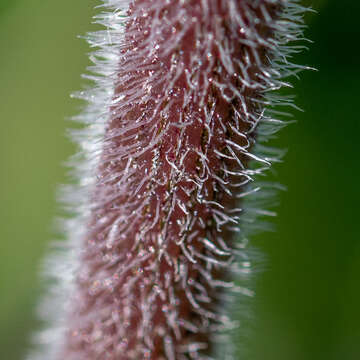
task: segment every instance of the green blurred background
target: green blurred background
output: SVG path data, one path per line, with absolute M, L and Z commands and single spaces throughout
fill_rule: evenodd
M 309 51 L 298 57 L 297 62 L 317 67 L 320 71 L 302 73 L 300 81 L 295 81 L 296 103 L 306 111 L 295 113 L 297 123 L 286 128 L 272 144 L 289 150 L 284 162 L 276 166 L 276 178 L 288 187 L 288 191 L 279 193 L 280 205 L 277 209 L 279 215 L 275 220 L 277 231 L 256 236 L 252 241 L 267 257 L 266 270 L 258 275 L 252 332 L 241 344 L 249 349 L 247 359 L 261 360 L 360 359 L 360 248 L 358 223 L 360 196 L 360 170 L 358 158 L 359 117 L 358 112 L 360 73 L 359 27 L 360 3 L 355 0 L 312 0 L 311 4 L 320 14 L 307 16 L 308 28 L 305 35 L 314 41 Z M 66 180 L 63 163 L 76 149 L 65 137 L 65 130 L 71 125 L 65 119 L 78 113 L 81 104 L 69 98 L 69 94 L 85 84 L 80 77 L 88 64 L 87 55 L 89 47 L 76 37 L 94 29 L 89 23 L 97 2 L 91 0 L 0 0 L 0 119 L 1 123 L 0 144 L 0 352 L 0 360 L 22 360 L 36 322 L 34 310 L 39 298 L 40 282 L 37 274 L 48 244 L 54 237 L 53 222 L 57 209 L 55 194 L 58 185 Z

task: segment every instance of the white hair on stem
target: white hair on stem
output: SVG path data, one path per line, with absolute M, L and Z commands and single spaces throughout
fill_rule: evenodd
M 100 250 L 109 251 L 133 235 L 132 250 L 141 249 L 138 254 L 123 261 L 116 279 L 125 295 L 121 299 L 121 308 L 116 319 L 110 319 L 104 306 L 103 320 L 115 325 L 130 322 L 133 316 L 134 289 L 141 289 L 138 301 L 141 320 L 137 326 L 137 337 L 144 341 L 130 349 L 125 326 L 118 325 L 116 336 L 121 340 L 115 347 L 114 354 L 125 354 L 130 359 L 148 358 L 155 347 L 153 332 L 162 337 L 163 354 L 168 360 L 209 359 L 234 359 L 235 353 L 229 335 L 239 324 L 229 318 L 229 311 L 240 295 L 253 296 L 254 292 L 245 285 L 252 271 L 253 254 L 246 249 L 250 232 L 265 227 L 258 217 L 276 215 L 266 208 L 275 186 L 259 182 L 258 178 L 282 156 L 281 152 L 264 145 L 285 122 L 277 118 L 279 106 L 293 106 L 291 99 L 273 93 L 289 84 L 284 80 L 305 68 L 290 62 L 291 57 L 301 49 L 288 43 L 302 40 L 302 17 L 305 10 L 296 0 L 227 0 L 225 8 L 230 22 L 240 33 L 236 40 L 243 50 L 241 58 L 233 57 L 233 44 L 224 33 L 224 25 L 210 19 L 216 0 L 199 0 L 202 21 L 213 30 L 205 35 L 190 15 L 183 0 L 172 2 L 178 11 L 170 24 L 160 21 L 160 14 L 170 2 L 154 0 L 149 8 L 134 11 L 136 15 L 154 13 L 153 28 L 159 31 L 169 26 L 175 29 L 164 47 L 159 46 L 155 30 L 146 35 L 146 41 L 125 57 L 120 51 L 128 47 L 127 40 L 134 34 L 124 32 L 127 17 L 126 11 L 132 1 L 106 0 L 101 7 L 106 10 L 94 18 L 107 29 L 87 35 L 88 44 L 96 49 L 90 57 L 93 64 L 87 77 L 95 83 L 94 88 L 74 94 L 89 104 L 81 115 L 74 119 L 85 125 L 81 131 L 72 133 L 81 151 L 70 161 L 78 185 L 65 188 L 61 197 L 71 217 L 63 222 L 67 242 L 59 244 L 44 266 L 48 277 L 57 280 L 40 308 L 41 317 L 50 325 L 36 337 L 38 347 L 29 360 L 57 359 L 63 351 L 69 319 L 72 315 L 77 293 L 76 279 L 83 278 L 91 279 L 90 296 L 115 288 L 105 266 L 101 265 L 95 275 L 81 262 L 83 240 L 87 235 L 86 223 L 99 209 L 115 203 L 118 193 L 129 194 L 127 202 L 122 202 L 123 211 L 111 220 L 105 215 L 96 217 L 106 230 Z M 126 117 L 132 104 L 144 104 L 151 100 L 152 88 L 161 87 L 165 101 L 158 101 L 145 117 L 142 113 L 121 127 L 107 128 L 120 116 Z M 199 44 L 189 55 L 189 67 L 180 61 L 182 54 L 178 48 L 191 27 Z M 183 332 L 207 333 L 218 354 L 206 354 L 207 344 L 197 340 L 180 342 Z M 203 126 L 201 148 L 192 147 L 188 137 L 188 128 Z M 175 102 L 171 96 L 182 96 L 182 112 L 176 122 L 165 120 Z M 179 316 L 177 308 L 179 299 L 188 303 L 197 318 L 196 322 Z M 155 56 L 171 57 L 171 69 L 167 72 L 145 61 Z M 155 324 L 153 308 L 158 301 L 167 302 L 168 308 L 163 309 L 165 324 Z M 175 238 L 180 254 L 176 260 L 167 247 L 173 226 L 179 228 Z M 217 113 L 217 96 L 233 111 L 230 123 Z M 174 127 L 179 135 L 161 157 L 159 146 Z M 117 171 L 99 175 L 99 169 L 106 161 L 118 163 Z M 241 204 L 231 205 L 211 196 L 211 192 L 241 200 Z M 94 200 L 94 187 L 109 187 L 111 191 Z M 147 76 L 139 87 L 135 75 L 139 65 Z M 196 155 L 198 172 L 190 174 L 187 164 Z M 150 135 L 143 141 L 136 130 L 144 127 Z M 94 354 L 104 356 L 104 345 L 94 345 Z M 232 273 L 231 280 L 213 276 L 223 271 Z M 151 219 L 142 219 L 152 203 L 155 203 Z M 152 154 L 149 167 L 139 161 L 148 153 Z M 160 274 L 160 261 L 173 270 Z M 232 234 L 237 241 L 231 243 L 223 237 L 224 233 Z M 141 282 L 144 272 L 148 274 L 151 287 Z M 182 78 L 186 80 L 185 88 L 177 90 L 176 85 Z M 216 60 L 220 76 L 211 76 Z M 205 209 L 211 214 L 207 217 L 202 216 L 196 208 Z M 120 260 L 108 257 L 104 263 L 111 265 Z M 185 111 L 194 104 L 198 106 L 190 116 Z M 122 138 L 121 145 L 112 148 L 113 140 Z M 144 176 L 137 182 L 132 180 L 142 170 Z M 85 320 L 95 322 L 96 315 L 90 313 Z M 174 214 L 180 214 L 175 225 L 170 225 Z M 269 11 L 273 6 L 279 8 L 275 17 Z M 164 196 L 155 190 L 168 186 Z M 225 138 L 223 146 L 215 146 L 220 138 Z M 145 238 L 152 246 L 142 249 Z M 209 96 L 209 87 L 220 95 Z M 259 24 L 271 34 L 263 35 Z M 76 354 L 67 360 L 82 360 Z M 159 170 L 165 162 L 167 167 L 163 172 Z M 213 163 L 220 164 L 219 170 L 212 167 Z M 185 296 L 178 297 L 179 287 Z M 153 233 L 160 223 L 161 231 Z M 226 138 L 228 131 L 235 135 Z M 244 306 L 244 314 L 250 311 Z M 115 183 L 117 192 L 111 187 Z

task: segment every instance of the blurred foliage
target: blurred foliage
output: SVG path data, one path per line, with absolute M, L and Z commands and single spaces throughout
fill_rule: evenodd
M 288 191 L 279 193 L 278 217 L 274 220 L 278 231 L 257 236 L 251 241 L 267 256 L 266 271 L 258 275 L 254 308 L 255 316 L 251 331 L 245 327 L 241 332 L 251 334 L 241 343 L 249 348 L 248 358 L 253 360 L 326 359 L 354 360 L 360 358 L 360 289 L 358 283 L 360 272 L 360 251 L 358 217 L 360 171 L 358 157 L 358 96 L 357 85 L 360 79 L 358 41 L 360 33 L 358 25 L 359 2 L 351 0 L 314 1 L 313 7 L 320 10 L 318 15 L 309 15 L 306 36 L 314 41 L 309 51 L 298 57 L 297 62 L 319 68 L 319 72 L 303 72 L 300 81 L 294 79 L 296 103 L 306 111 L 294 113 L 298 122 L 287 127 L 271 145 L 289 149 L 284 161 L 276 167 L 271 177 L 288 186 Z M 80 89 L 83 83 L 80 77 L 88 63 L 86 54 L 89 50 L 84 41 L 76 38 L 90 30 L 89 19 L 94 13 L 95 1 L 52 0 L 10 1 L 0 0 L 0 45 L 2 52 L 0 59 L 0 113 L 2 129 L 0 136 L 1 158 L 0 197 L 0 359 L 21 360 L 26 352 L 29 337 L 36 325 L 34 311 L 40 295 L 39 268 L 48 244 L 56 235 L 52 226 L 57 210 L 55 195 L 57 185 L 65 181 L 63 162 L 76 150 L 64 135 L 69 123 L 63 120 L 79 112 L 80 104 L 69 98 L 70 92 Z
M 38 300 L 40 284 L 38 278 L 38 273 L 46 245 L 54 238 L 53 223 L 56 212 L 55 192 L 58 184 L 65 181 L 63 163 L 74 151 L 74 147 L 65 137 L 65 129 L 70 125 L 64 119 L 78 113 L 79 104 L 69 98 L 70 91 L 79 90 L 82 82 L 80 76 L 88 62 L 86 54 L 89 50 L 84 41 L 77 38 L 77 34 L 85 34 L 89 29 L 89 20 L 93 14 L 94 1 L 50 0 L 45 1 L 35 0 L 31 1 L 19 0 L 6 7 L 2 6 L 0 16 L 0 45 L 2 52 L 0 59 L 0 74 L 1 82 L 0 93 L 1 103 L 0 114 L 2 129 L 0 137 L 1 176 L 0 181 L 0 239 L 0 358 L 6 360 L 23 359 L 29 336 L 35 325 L 34 307 Z
M 1 0 L 0 5 L 0 17 L 2 13 L 6 11 L 10 6 L 11 8 L 11 5 L 15 5 L 17 1 L 18 0 Z

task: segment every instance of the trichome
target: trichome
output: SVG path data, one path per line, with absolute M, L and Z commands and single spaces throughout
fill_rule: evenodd
M 238 281 L 251 272 L 251 259 L 246 249 L 248 231 L 257 215 L 268 213 L 261 207 L 261 184 L 253 181 L 276 160 L 278 153 L 263 144 L 283 123 L 277 116 L 276 106 L 288 105 L 288 100 L 277 95 L 279 88 L 289 85 L 283 80 L 301 69 L 290 62 L 290 57 L 301 48 L 288 43 L 301 39 L 303 8 L 294 0 L 105 0 L 103 6 L 106 10 L 95 18 L 107 29 L 88 35 L 89 43 L 98 49 L 90 56 L 94 64 L 89 77 L 96 82 L 94 88 L 77 94 L 90 103 L 79 119 L 87 126 L 76 135 L 82 148 L 79 161 L 74 164 L 79 185 L 66 193 L 77 217 L 68 221 L 69 248 L 48 267 L 66 264 L 68 275 L 60 279 L 61 295 L 66 305 L 52 329 L 42 335 L 48 344 L 41 355 L 47 359 L 88 360 L 102 359 L 121 360 L 159 360 L 212 359 L 216 349 L 229 340 L 223 333 L 237 325 L 224 310 L 230 299 L 253 294 Z M 229 342 L 220 359 L 234 359 Z M 246 207 L 246 197 L 256 199 Z M 64 271 L 55 266 L 58 277 Z

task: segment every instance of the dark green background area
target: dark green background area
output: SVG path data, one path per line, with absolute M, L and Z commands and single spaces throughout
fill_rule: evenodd
M 293 113 L 298 122 L 287 127 L 271 145 L 289 149 L 283 163 L 276 165 L 276 179 L 287 186 L 288 191 L 279 193 L 278 217 L 274 221 L 278 231 L 255 236 L 251 242 L 266 255 L 265 270 L 257 276 L 252 329 L 242 328 L 239 338 L 248 351 L 246 358 L 256 360 L 321 360 L 354 360 L 360 358 L 360 249 L 358 220 L 360 197 L 360 170 L 358 158 L 360 73 L 359 26 L 360 3 L 354 0 L 313 1 L 313 6 L 320 14 L 308 16 L 306 36 L 314 41 L 309 51 L 296 58 L 297 62 L 319 68 L 319 72 L 304 72 L 300 81 L 294 79 L 296 103 L 306 111 Z M 76 149 L 65 137 L 65 130 L 71 125 L 65 119 L 77 113 L 81 104 L 69 98 L 71 92 L 80 89 L 83 83 L 80 77 L 88 63 L 86 54 L 89 50 L 84 41 L 76 37 L 94 28 L 89 24 L 96 1 L 53 0 L 11 1 L 0 0 L 0 119 L 1 123 L 0 150 L 0 360 L 21 360 L 26 352 L 29 337 L 36 325 L 34 312 L 40 291 L 38 272 L 48 244 L 54 237 L 53 220 L 57 211 L 55 192 L 58 185 L 66 180 L 63 163 Z

